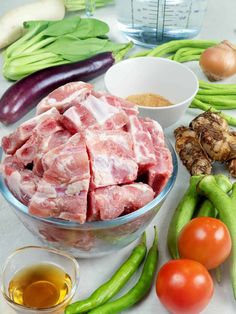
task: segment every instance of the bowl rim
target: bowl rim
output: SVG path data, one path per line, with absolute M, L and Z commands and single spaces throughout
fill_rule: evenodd
M 155 107 L 136 105 L 139 108 L 150 110 L 160 111 L 163 110 L 170 110 L 181 106 L 186 104 L 186 103 L 191 101 L 196 95 L 199 89 L 199 81 L 195 73 L 189 68 L 185 65 L 174 60 L 166 59 L 168 58 L 149 56 L 145 56 L 147 57 L 141 57 L 125 59 L 118 63 L 116 63 L 109 68 L 105 74 L 104 78 L 105 86 L 106 90 L 110 93 L 112 94 L 112 93 L 108 88 L 107 86 L 108 76 L 114 67 L 119 67 L 119 65 L 123 63 L 138 62 L 138 60 L 154 60 L 158 62 L 159 60 L 163 61 L 167 63 L 172 63 L 182 68 L 191 74 L 196 84 L 196 88 L 194 92 L 191 96 L 190 96 L 184 100 L 175 104 L 171 104 L 170 106 L 165 106 Z M 120 98 L 122 96 L 116 95 Z
M 19 201 L 10 191 L 5 183 L 4 179 L 2 175 L 0 175 L 0 191 L 6 201 L 11 205 L 18 211 L 31 218 L 40 222 L 50 224 L 56 227 L 64 227 L 67 229 L 73 229 L 77 228 L 89 230 L 100 229 L 105 229 L 109 227 L 119 226 L 134 220 L 140 217 L 159 204 L 164 201 L 166 197 L 171 190 L 174 185 L 177 176 L 178 170 L 178 162 L 176 153 L 172 145 L 169 140 L 165 136 L 165 141 L 169 150 L 170 150 L 172 158 L 173 170 L 171 176 L 165 186 L 163 190 L 150 202 L 141 208 L 131 213 L 110 220 L 86 222 L 83 224 L 76 222 L 64 220 L 61 220 L 57 218 L 44 218 L 33 215 L 28 212 L 28 207 Z M 3 151 L 0 146 L 0 161 L 3 155 Z

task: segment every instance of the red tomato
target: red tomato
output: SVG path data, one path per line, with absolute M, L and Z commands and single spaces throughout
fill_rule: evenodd
M 213 282 L 211 277 L 205 267 L 196 261 L 184 259 L 178 259 L 176 260 L 171 260 L 161 267 L 156 280 L 156 292 L 161 302 L 171 313 L 178 314 L 196 314 L 203 310 L 209 302 L 213 294 Z
M 214 218 L 206 217 L 200 217 L 192 220 L 181 230 L 178 240 L 178 247 L 181 258 L 191 259 L 199 262 L 204 265 L 208 269 L 212 269 L 217 267 L 221 264 L 226 260 L 230 253 L 232 244 L 230 235 L 228 230 L 225 224 L 219 220 Z

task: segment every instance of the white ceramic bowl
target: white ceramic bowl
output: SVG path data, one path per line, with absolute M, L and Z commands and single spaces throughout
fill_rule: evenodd
M 164 97 L 174 104 L 166 107 L 148 107 L 138 106 L 139 108 L 140 116 L 149 117 L 156 120 L 165 128 L 177 122 L 183 115 L 198 91 L 198 80 L 195 74 L 190 69 L 183 65 L 174 61 L 168 59 L 153 57 L 141 57 L 139 58 L 128 59 L 114 65 L 106 72 L 105 79 L 105 85 L 109 93 L 113 94 L 120 97 L 125 98 L 130 95 L 148 93 L 158 94 Z

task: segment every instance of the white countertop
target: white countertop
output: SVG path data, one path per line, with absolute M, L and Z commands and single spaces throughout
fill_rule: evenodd
M 202 30 L 198 37 L 204 39 L 229 39 L 236 43 L 236 22 L 235 18 L 236 6 L 236 0 L 209 0 L 208 10 Z M 129 253 L 134 245 L 133 244 L 114 255 L 93 259 L 83 259 L 79 260 L 81 268 L 81 279 L 77 293 L 75 298 L 82 298 L 86 297 L 96 288 L 108 278 Z M 36 245 L 41 243 L 22 225 L 4 199 L 0 195 L 0 267 L 11 252 L 17 248 L 26 245 Z M 160 252 L 159 267 L 169 259 L 166 246 L 166 237 L 168 225 L 172 214 L 179 200 L 188 186 L 189 175 L 180 162 L 179 164 L 179 170 L 177 179 L 175 185 L 161 209 L 151 224 L 147 229 L 148 241 L 150 245 L 153 234 L 152 225 L 157 225 L 159 230 L 159 248 Z M 215 283 L 215 290 L 214 295 L 210 303 L 202 313 L 207 314 L 221 314 L 223 313 L 232 314 L 236 312 L 236 302 L 233 298 L 227 265 L 223 272 L 223 282 L 219 285 Z M 147 298 L 126 313 L 144 314 L 155 313 L 163 314 L 167 313 L 158 300 L 155 294 L 154 285 L 151 291 Z M 96 11 L 96 17 L 100 18 L 108 22 L 111 28 L 111 37 L 120 41 L 125 40 L 117 30 L 113 8 L 105 8 Z M 187 124 L 194 116 L 196 112 L 188 110 L 184 118 L 176 125 L 166 129 L 166 134 L 170 139 L 174 144 L 173 131 L 175 127 L 180 124 Z M 32 2 L 29 0 L 12 0 L 6 1 L 0 0 L 0 14 L 17 5 Z M 10 314 L 14 313 L 5 303 L 0 295 L 0 314 Z M 8 127 L 0 125 L 0 135 L 1 137 L 15 129 L 20 122 L 12 126 Z M 0 96 L 10 84 L 0 74 Z M 203 78 L 200 70 L 196 64 L 188 65 L 196 72 L 199 78 Z M 103 89 L 103 78 L 101 77 L 93 82 L 97 86 Z M 33 116 L 34 112 L 32 110 L 23 120 Z M 236 82 L 236 77 L 230 80 L 230 82 Z

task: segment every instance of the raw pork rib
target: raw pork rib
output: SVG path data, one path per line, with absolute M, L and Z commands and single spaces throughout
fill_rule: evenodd
M 121 130 L 111 130 L 107 131 L 86 131 L 86 143 L 91 164 L 91 180 L 90 189 L 111 185 L 128 183 L 133 182 L 137 177 L 138 166 L 134 158 L 134 154 L 132 148 L 132 141 L 130 136 L 128 133 Z
M 72 82 L 58 88 L 42 100 L 37 107 L 37 116 L 18 127 L 15 132 L 3 138 L 2 143 L 4 152 L 11 155 L 6 157 L 0 168 L 4 176 L 7 185 L 16 198 L 28 206 L 31 214 L 41 217 L 53 217 L 83 223 L 87 220 L 91 221 L 112 219 L 134 211 L 144 206 L 152 200 L 155 194 L 159 194 L 166 184 L 173 170 L 171 154 L 165 144 L 164 134 L 162 128 L 157 122 L 147 118 L 139 118 L 137 106 L 126 100 L 104 93 L 93 91 L 93 86 L 83 82 Z M 63 239 L 67 236 L 59 234 L 51 239 Z M 72 239 L 72 243 L 79 245 L 80 239 Z M 47 237 L 47 230 L 42 230 Z
M 138 117 L 134 115 L 130 116 L 129 117 L 129 122 L 127 127 L 133 141 L 134 149 L 135 159 L 139 167 L 139 173 L 141 173 L 150 168 L 150 166 L 155 165 L 156 161 L 152 139 L 150 134 L 140 121 Z
M 134 104 L 130 102 L 129 101 L 112 95 L 103 93 L 100 93 L 100 98 L 103 102 L 105 100 L 106 102 L 115 107 L 121 108 L 122 109 L 129 115 L 138 115 L 138 107 Z
M 123 212 L 129 213 L 134 211 L 144 206 L 151 201 L 154 197 L 154 193 L 151 187 L 146 184 L 142 183 L 134 183 L 129 185 L 117 186 L 111 186 L 97 189 L 89 193 L 89 200 L 88 219 L 89 221 L 100 220 L 107 220 L 116 218 L 120 216 Z
M 14 156 L 9 156 L 5 158 L 4 162 L 1 167 L 6 181 L 6 183 L 10 190 L 16 198 L 24 204 L 28 205 L 29 201 L 32 197 L 36 191 L 39 180 L 39 178 L 33 174 L 31 170 L 24 169 L 24 165 Z
M 20 161 L 25 165 L 26 165 L 32 162 L 36 156 L 39 150 L 43 145 L 46 146 L 46 150 L 48 150 L 47 144 L 48 144 L 53 133 L 63 130 L 63 129 L 54 118 L 48 118 L 48 119 L 39 124 L 37 128 L 33 130 L 31 137 L 17 150 L 15 154 Z
M 97 98 L 90 94 L 85 100 L 75 106 L 71 107 L 63 114 L 62 123 L 71 133 L 75 133 L 80 131 L 86 128 L 107 129 L 118 129 L 123 127 L 128 121 L 128 117 L 122 109 L 112 106 L 108 103 Z
M 70 107 L 77 104 L 86 99 L 89 94 L 91 93 L 93 86 L 90 84 L 82 82 L 72 82 L 67 84 L 66 84 L 58 88 L 52 92 L 46 97 L 40 101 L 40 102 L 37 106 L 37 115 L 50 109 L 54 106 L 59 111 L 62 113 Z
M 171 154 L 168 148 L 166 147 L 164 139 L 164 134 L 162 129 L 159 123 L 153 120 L 147 118 L 145 119 L 141 119 L 141 121 L 148 131 L 149 131 L 152 138 L 154 150 L 156 158 L 156 164 L 148 169 L 148 183 L 153 189 L 157 195 L 162 191 L 169 179 L 171 175 L 173 170 L 173 166 Z
M 67 142 L 71 135 L 68 131 L 64 130 L 60 124 L 53 118 L 48 118 L 48 119 L 39 124 L 33 131 L 31 136 L 25 143 L 25 144 L 18 149 L 15 154 L 20 161 L 25 165 L 27 165 L 33 162 L 33 171 L 36 175 L 41 176 L 43 175 L 43 169 L 41 160 L 44 154 L 50 150 L 58 146 Z
M 52 108 L 52 109 L 27 121 L 20 125 L 16 130 L 16 131 L 9 135 L 10 136 L 3 137 L 2 142 L 2 146 L 5 153 L 10 154 L 14 154 L 16 150 L 20 147 L 29 139 L 32 134 L 32 131 L 40 124 L 44 121 L 50 118 L 59 119 L 60 115 L 58 111 L 54 108 Z
M 89 178 L 90 178 L 88 157 L 85 144 L 81 134 L 78 133 L 71 137 L 66 144 L 60 146 L 54 149 L 54 158 L 50 160 L 49 168 L 44 172 L 43 177 L 39 184 L 36 192 L 30 202 L 29 209 L 30 213 L 34 214 L 41 217 L 55 217 L 84 223 L 86 219 L 87 207 L 87 196 L 89 185 Z

